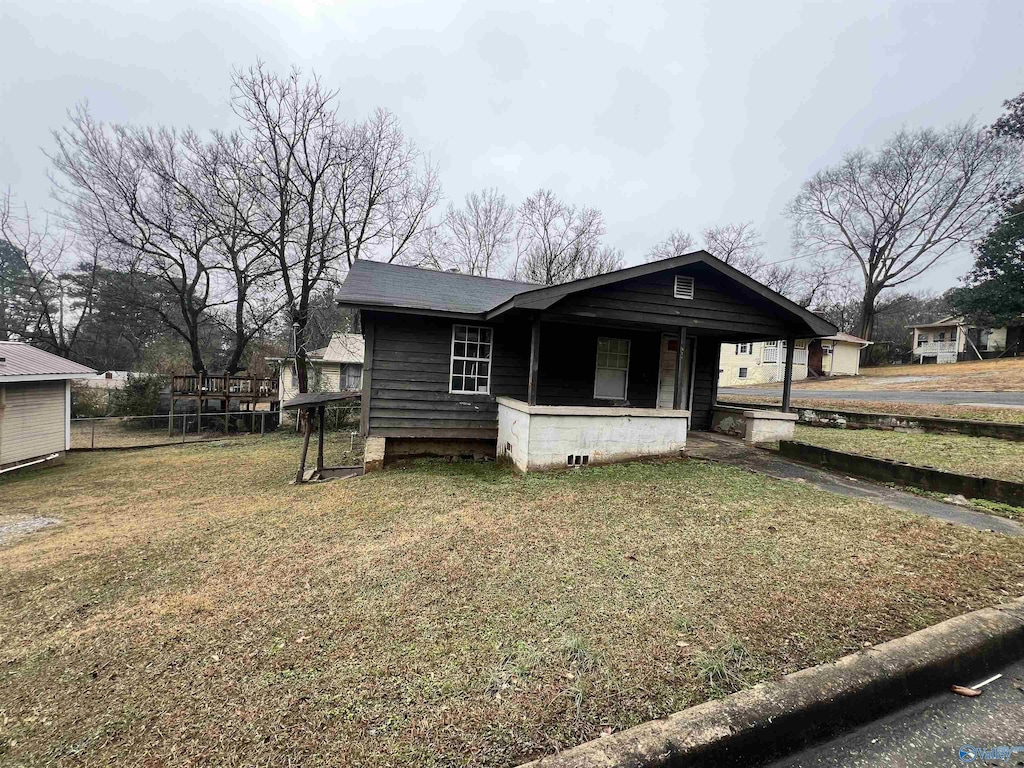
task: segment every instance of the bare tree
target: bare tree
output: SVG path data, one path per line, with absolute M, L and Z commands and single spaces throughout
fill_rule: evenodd
M 17 331 L 22 340 L 41 345 L 64 357 L 72 356 L 81 330 L 96 302 L 97 272 L 101 243 L 94 241 L 76 240 L 63 230 L 55 231 L 47 220 L 38 225 L 26 207 L 19 211 L 15 209 L 11 193 L 7 192 L 0 199 L 0 237 L 20 256 L 15 289 L 24 300 L 22 308 L 24 316 Z M 9 334 L 6 318 L 3 330 L 6 338 Z
M 524 201 L 518 210 L 518 252 L 512 275 L 517 279 L 547 285 L 558 284 L 611 271 L 622 265 L 622 253 L 600 243 L 605 231 L 602 214 L 595 208 L 581 208 L 561 202 L 551 190 L 540 189 Z
M 69 115 L 69 125 L 53 134 L 56 147 L 50 157 L 56 171 L 55 193 L 65 207 L 74 226 L 82 236 L 111 241 L 112 268 L 137 276 L 139 281 L 159 285 L 159 291 L 135 290 L 131 295 L 148 297 L 162 322 L 188 344 L 194 371 L 205 370 L 202 345 L 202 324 L 217 303 L 214 288 L 216 261 L 213 251 L 215 235 L 209 222 L 195 216 L 195 210 L 161 171 L 161 166 L 175 168 L 184 163 L 179 137 L 169 130 L 153 131 L 125 125 L 107 126 L 93 119 L 86 106 L 80 106 Z
M 863 294 L 858 334 L 867 340 L 872 338 L 879 294 L 918 278 L 951 251 L 982 234 L 996 212 L 997 195 L 1017 178 L 1020 160 L 1016 151 L 991 131 L 977 129 L 971 122 L 942 130 L 899 131 L 876 152 L 859 150 L 846 154 L 839 164 L 816 173 L 788 207 L 798 250 L 829 255 L 840 265 L 859 265 L 863 280 Z
M 680 229 L 673 229 L 666 238 L 654 245 L 645 255 L 644 260 L 650 262 L 671 258 L 691 252 L 695 249 L 695 242 L 693 236 Z
M 750 221 L 734 224 L 728 224 L 706 228 L 702 233 L 705 249 L 717 258 L 739 270 L 752 275 L 764 266 L 763 249 L 764 244 L 759 232 Z
M 381 109 L 365 122 L 349 125 L 337 115 L 336 92 L 326 89 L 315 75 L 305 80 L 297 69 L 282 78 L 261 65 L 234 73 L 232 107 L 245 124 L 250 166 L 248 180 L 257 194 L 259 214 L 251 219 L 250 228 L 275 259 L 296 339 L 296 371 L 300 392 L 307 392 L 307 331 L 313 297 L 360 257 L 395 261 L 412 252 L 427 226 L 427 216 L 440 195 L 436 172 L 402 132 L 394 115 Z
M 514 241 L 516 212 L 515 207 L 495 188 L 467 194 L 463 206 L 459 208 L 450 203 L 441 225 L 432 231 L 422 246 L 423 260 L 435 269 L 454 269 L 465 274 L 487 276 L 504 271 Z

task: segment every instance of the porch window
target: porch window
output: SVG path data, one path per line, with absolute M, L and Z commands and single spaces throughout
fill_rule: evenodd
M 453 324 L 450 384 L 450 394 L 489 393 L 489 379 L 492 349 L 492 329 L 487 327 Z
M 625 400 L 627 392 L 630 341 L 626 339 L 598 338 L 594 396 L 597 399 Z
M 738 378 L 744 379 L 748 378 L 748 367 L 740 367 L 738 371 Z
M 736 345 L 736 355 L 747 355 L 752 354 L 752 343 L 741 343 Z
M 919 333 L 918 338 L 918 342 L 917 346 L 920 347 L 924 345 L 924 344 L 928 342 L 928 334 L 924 333 Z

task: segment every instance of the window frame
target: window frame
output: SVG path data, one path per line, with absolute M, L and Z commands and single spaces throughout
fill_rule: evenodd
M 494 340 L 494 327 L 463 323 L 453 323 L 451 334 L 449 375 L 448 379 L 449 389 L 449 394 L 468 395 L 490 395 L 490 383 L 493 366 Z M 455 354 L 455 349 L 457 329 L 461 327 L 467 329 L 467 340 L 462 343 L 468 343 L 468 329 L 487 330 L 490 334 L 490 339 L 487 343 L 489 348 L 489 354 L 487 358 L 477 357 L 471 357 Z M 487 363 L 488 369 L 486 375 L 472 374 L 474 379 L 486 378 L 486 388 L 482 390 L 453 389 L 454 372 L 454 365 L 457 360 L 466 362 Z M 465 373 L 459 375 L 465 380 Z M 478 345 L 485 342 L 476 341 Z
M 744 356 L 753 354 L 753 342 L 748 342 L 746 343 L 736 343 L 736 349 L 735 354 L 738 356 L 744 355 Z
M 595 346 L 595 363 L 593 393 L 594 400 L 604 400 L 618 402 L 623 402 L 628 400 L 629 373 L 629 368 L 631 357 L 631 339 L 625 338 L 598 336 Z M 622 397 L 613 397 L 598 395 L 598 373 L 602 368 L 606 370 L 625 371 L 625 380 Z M 602 341 L 608 341 L 625 342 L 626 346 L 626 361 L 625 368 L 615 368 L 599 365 L 600 347 Z
M 739 366 L 737 373 L 737 377 L 740 379 L 745 379 L 749 378 L 749 366 Z

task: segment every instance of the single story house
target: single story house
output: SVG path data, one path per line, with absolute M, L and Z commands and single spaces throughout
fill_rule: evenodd
M 93 376 L 83 379 L 81 383 L 90 388 L 111 390 L 109 389 L 121 389 L 127 386 L 129 377 L 136 377 L 149 375 L 150 374 L 128 371 L 108 370 L 97 373 Z
M 413 454 L 496 455 L 525 470 L 608 462 L 651 455 L 677 455 L 685 446 L 687 429 L 708 430 L 713 424 L 722 345 L 835 335 L 836 327 L 702 250 L 559 285 L 546 286 L 358 260 L 336 296 L 341 305 L 358 309 L 364 334 L 364 356 L 361 431 L 367 437 L 365 469 L 381 467 L 388 459 Z M 795 413 L 771 413 L 767 418 L 794 419 Z M 788 411 L 789 386 L 784 389 L 784 411 Z
M 364 347 L 363 335 L 356 333 L 344 333 L 338 332 L 333 334 L 327 346 L 308 352 L 310 389 L 314 391 L 344 391 L 361 389 Z M 290 400 L 298 394 L 298 382 L 296 374 L 294 357 L 267 358 L 268 362 L 279 365 L 279 401 L 284 402 Z
M 959 316 L 949 316 L 934 322 L 912 326 L 911 361 L 922 363 L 948 363 L 966 360 L 986 359 L 1009 355 L 1016 356 L 1024 353 L 1024 326 L 1017 324 L 995 328 L 981 328 L 967 324 L 964 318 Z
M 61 462 L 70 445 L 70 409 L 71 380 L 93 377 L 96 372 L 90 368 L 19 342 L 0 342 L 0 473 L 32 465 Z

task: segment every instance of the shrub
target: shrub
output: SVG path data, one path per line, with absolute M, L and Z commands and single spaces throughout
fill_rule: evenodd
M 123 388 L 110 392 L 110 415 L 127 416 L 147 416 L 157 414 L 160 409 L 161 401 L 161 391 L 167 383 L 167 377 L 156 375 L 138 375 L 130 373 L 126 384 Z

